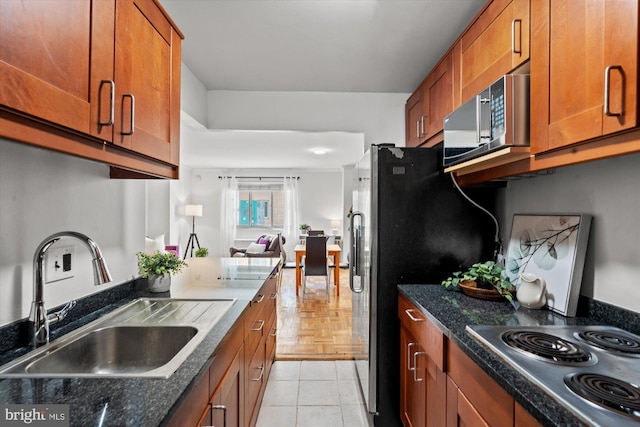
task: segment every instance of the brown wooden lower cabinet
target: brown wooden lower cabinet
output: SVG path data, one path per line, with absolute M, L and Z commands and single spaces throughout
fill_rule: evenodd
M 168 425 L 172 427 L 197 426 L 236 427 L 255 426 L 271 366 L 275 357 L 276 329 L 277 322 L 276 307 L 276 277 L 272 276 L 268 279 L 220 345 L 213 356 L 213 362 L 207 372 L 191 391 Z
M 408 301 L 401 295 L 398 306 L 401 325 L 401 344 L 400 348 L 401 356 L 401 386 L 400 401 L 402 423 L 406 427 L 439 426 L 445 426 L 446 384 L 446 373 L 440 368 L 442 355 L 443 334 Z
M 191 391 L 188 396 L 178 410 L 169 423 L 169 427 L 196 426 L 202 425 L 199 423 L 204 419 L 203 408 L 207 408 L 210 396 L 209 391 L 209 379 L 208 375 L 204 375 L 202 378 Z
M 449 341 L 447 356 L 447 373 L 449 377 L 480 415 L 489 425 L 502 426 L 514 426 L 514 399 L 465 354 L 457 345 Z
M 242 361 L 245 348 L 241 347 L 232 362 L 222 382 L 212 396 L 208 413 L 211 413 L 211 423 L 202 425 L 211 426 L 240 427 L 244 427 L 244 409 L 245 403 L 244 396 L 244 371 Z
M 404 427 L 419 427 L 425 425 L 426 414 L 425 405 L 426 399 L 425 388 L 425 383 L 422 374 L 425 370 L 424 367 L 425 353 L 420 346 L 415 338 L 405 326 L 401 326 L 401 343 L 400 347 L 401 353 L 401 389 L 400 393 L 401 403 L 401 417 Z
M 515 406 L 515 427 L 541 427 L 541 424 L 529 413 L 519 404 L 516 401 Z
M 489 425 L 474 406 L 465 395 L 451 379 L 450 377 L 447 377 L 447 403 L 446 407 L 447 417 L 446 426 L 471 426 L 488 427 Z
M 400 345 L 401 359 L 401 371 L 400 416 L 404 427 L 502 426 L 530 427 L 541 426 L 538 422 L 453 342 L 447 339 L 434 323 L 402 295 L 399 296 L 398 312 L 401 323 Z

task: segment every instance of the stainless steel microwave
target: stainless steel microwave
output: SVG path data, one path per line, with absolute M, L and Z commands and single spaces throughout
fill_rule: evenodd
M 484 90 L 444 118 L 444 138 L 443 163 L 445 167 L 457 164 L 509 146 L 529 146 L 529 74 L 506 74 Z

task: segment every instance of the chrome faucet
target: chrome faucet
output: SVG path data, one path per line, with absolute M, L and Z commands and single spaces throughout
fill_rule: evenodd
M 44 280 L 43 273 L 44 269 L 45 255 L 48 249 L 56 242 L 64 237 L 71 237 L 81 241 L 87 246 L 93 257 L 92 263 L 94 272 L 94 281 L 95 285 L 103 284 L 111 281 L 112 279 L 98 245 L 89 237 L 81 233 L 69 231 L 64 231 L 52 235 L 43 240 L 36 249 L 33 262 L 34 276 L 33 299 L 29 316 L 31 340 L 31 345 L 36 348 L 49 342 L 49 325 L 61 321 L 76 304 L 75 300 L 70 301 L 62 310 L 47 315 L 43 296 Z

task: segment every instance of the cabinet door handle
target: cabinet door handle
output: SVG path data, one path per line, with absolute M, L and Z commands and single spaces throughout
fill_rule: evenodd
M 422 382 L 423 380 L 422 378 L 418 378 L 417 375 L 417 361 L 416 359 L 418 355 L 424 355 L 427 353 L 423 352 L 415 352 L 413 355 L 413 361 L 414 365 L 413 370 L 412 368 L 413 374 L 414 382 Z
M 512 22 L 512 53 L 517 54 L 522 54 L 522 20 L 520 19 L 514 19 Z M 519 26 L 520 30 L 518 36 L 518 40 L 520 45 L 520 49 L 516 49 L 516 23 L 517 23 L 521 24 Z
M 405 312 L 410 319 L 415 322 L 419 322 L 424 321 L 424 319 L 418 318 L 412 315 L 413 309 L 406 309 Z
M 135 98 L 133 94 L 123 94 L 123 99 L 126 98 L 130 98 L 131 100 L 130 121 L 130 129 L 128 132 L 124 132 L 124 128 L 122 131 L 122 135 L 133 135 L 135 130 Z
M 271 300 L 276 300 L 277 298 L 277 294 L 275 293 L 273 293 L 270 297 Z
M 411 365 L 411 356 L 412 358 L 411 352 L 411 348 L 415 345 L 417 345 L 417 343 L 415 343 L 411 342 L 413 343 L 408 343 L 407 348 L 407 366 L 409 371 L 413 371 L 415 368 L 416 367 L 412 368 Z
M 264 365 L 261 365 L 259 369 L 260 369 L 260 374 L 258 378 L 252 379 L 252 381 L 256 381 L 257 382 L 261 381 L 264 373 Z
M 610 75 L 612 69 L 619 70 L 623 78 L 622 93 L 624 97 L 624 81 L 624 74 L 622 66 L 618 65 L 611 65 L 606 67 L 605 72 L 604 97 L 604 114 L 607 116 L 619 117 L 623 115 L 624 110 L 619 113 L 612 113 L 610 109 Z
M 114 124 L 115 106 L 115 82 L 112 80 L 102 80 L 99 87 L 99 94 L 103 93 L 102 92 L 102 87 L 105 83 L 110 85 L 110 107 L 109 120 L 105 122 L 99 120 L 98 123 L 99 126 L 111 126 Z M 99 101 L 99 107 L 102 105 Z M 98 113 L 100 119 L 100 110 Z
M 258 328 L 253 328 L 250 330 L 255 331 L 260 331 L 262 330 L 265 323 L 265 321 L 263 320 L 257 320 L 257 322 L 261 324 L 260 325 Z
M 269 336 L 274 337 L 278 336 L 277 335 L 277 328 L 272 328 L 273 332 L 274 333 L 270 333 Z
M 420 136 L 424 136 L 426 134 L 425 131 L 425 127 L 424 123 L 425 121 L 425 116 L 423 115 L 420 120 Z
M 419 138 L 420 138 L 421 134 L 420 136 L 420 121 L 418 121 L 420 120 L 416 121 L 416 137 Z
M 259 294 L 257 299 L 254 301 L 252 301 L 256 304 L 257 304 L 261 303 L 264 299 L 264 295 L 260 294 Z
M 223 427 L 226 427 L 227 423 L 227 409 L 225 405 L 216 405 L 210 404 L 211 411 L 212 410 L 222 410 L 223 412 Z

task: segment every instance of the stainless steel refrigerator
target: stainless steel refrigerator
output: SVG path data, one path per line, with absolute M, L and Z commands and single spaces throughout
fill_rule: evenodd
M 442 152 L 440 148 L 398 148 L 391 145 L 374 145 L 356 166 L 354 172 L 353 212 L 350 223 L 351 244 L 350 251 L 350 285 L 352 293 L 352 331 L 354 350 L 362 352 L 355 359 L 357 375 L 368 410 L 375 426 L 387 427 L 400 426 L 400 381 L 399 377 L 400 329 L 397 308 L 397 284 L 438 284 L 454 271 L 493 257 L 495 229 L 493 219 L 467 201 L 455 188 L 449 175 L 442 172 Z M 496 190 L 489 188 L 470 190 L 470 197 L 489 210 L 493 210 Z

